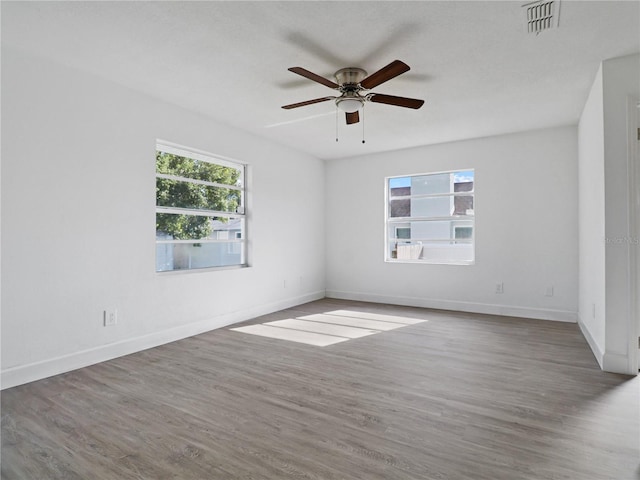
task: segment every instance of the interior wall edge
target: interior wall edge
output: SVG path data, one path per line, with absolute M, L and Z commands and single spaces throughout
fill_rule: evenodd
M 603 369 L 603 361 L 604 355 L 601 348 L 596 341 L 592 335 L 587 325 L 583 321 L 579 316 L 578 321 L 578 325 L 582 334 L 587 342 L 591 350 L 601 369 Z
M 18 366 L 0 371 L 0 390 L 3 390 L 106 361 L 122 356 L 135 353 L 237 323 L 259 316 L 264 315 L 312 301 L 321 299 L 325 297 L 325 290 L 320 290 L 266 304 L 213 317 L 209 319 L 155 332 L 141 336 L 76 352 L 55 358 Z
M 426 298 L 382 295 L 369 293 L 332 290 L 327 290 L 326 296 L 330 298 L 378 303 L 384 303 L 396 305 L 457 311 L 463 312 L 506 316 L 573 323 L 578 322 L 578 313 L 573 311 L 502 305 L 460 301 Z
M 640 104 L 639 95 L 627 95 L 627 158 L 628 192 L 628 238 L 637 240 L 635 245 L 629 245 L 628 253 L 629 257 L 628 283 L 629 291 L 629 333 L 628 356 L 629 370 L 637 373 L 639 365 L 638 358 L 639 352 L 638 338 L 640 338 L 640 263 L 639 259 L 640 251 L 638 244 L 640 237 L 640 188 L 638 184 L 640 179 L 640 152 L 638 147 L 640 139 L 638 135 L 640 128 Z

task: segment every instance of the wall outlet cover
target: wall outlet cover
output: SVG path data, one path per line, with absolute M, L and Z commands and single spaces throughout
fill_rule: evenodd
M 117 324 L 117 310 L 115 309 L 111 309 L 109 310 L 104 310 L 104 326 L 113 326 Z

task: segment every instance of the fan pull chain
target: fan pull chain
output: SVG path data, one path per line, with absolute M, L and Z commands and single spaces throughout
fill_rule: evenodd
M 338 121 L 339 111 L 336 105 L 336 142 L 338 142 L 339 141 L 338 136 Z
M 365 118 L 364 113 L 364 109 L 365 111 L 364 104 L 361 110 L 362 112 L 362 142 L 364 145 L 365 141 L 364 122 Z

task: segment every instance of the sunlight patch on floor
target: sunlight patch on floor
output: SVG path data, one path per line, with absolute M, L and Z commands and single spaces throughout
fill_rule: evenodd
M 299 317 L 267 322 L 259 324 L 233 328 L 229 330 L 255 335 L 307 344 L 322 347 L 346 341 L 400 328 L 410 325 L 425 322 L 426 320 L 411 319 L 398 316 L 377 314 L 344 310 L 337 310 L 324 314 L 312 314 Z

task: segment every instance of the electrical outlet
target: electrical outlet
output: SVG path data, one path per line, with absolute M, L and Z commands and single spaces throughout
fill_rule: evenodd
M 495 292 L 497 294 L 503 294 L 504 292 L 504 283 L 502 282 L 498 282 L 500 283 L 496 283 Z
M 547 286 L 545 292 L 545 296 L 549 297 L 553 297 L 554 295 L 554 287 L 552 286 Z
M 104 326 L 113 326 L 117 324 L 117 310 L 115 309 L 109 309 L 111 310 L 106 310 L 102 313 L 104 313 Z

